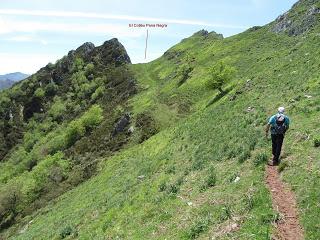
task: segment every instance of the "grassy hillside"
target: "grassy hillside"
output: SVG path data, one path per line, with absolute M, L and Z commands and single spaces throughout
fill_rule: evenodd
M 320 85 L 319 69 L 320 63 L 319 32 L 320 26 L 311 20 L 304 22 L 311 9 L 317 9 L 319 2 L 302 0 L 286 15 L 293 23 L 285 28 L 276 28 L 282 23 L 283 17 L 264 27 L 256 27 L 238 35 L 223 39 L 220 35 L 201 31 L 171 48 L 160 58 L 150 63 L 129 66 L 132 76 L 137 82 L 138 93 L 130 95 L 123 104 L 115 105 L 120 113 L 114 112 L 119 118 L 125 112 L 123 108 L 130 109 L 134 130 L 130 137 L 124 132 L 117 135 L 119 139 L 110 141 L 121 147 L 109 148 L 105 141 L 111 137 L 101 130 L 118 122 L 116 117 L 102 124 L 98 118 L 85 135 L 75 141 L 73 145 L 51 154 L 26 173 L 16 170 L 8 159 L 1 163 L 4 170 L 0 176 L 3 186 L 2 191 L 18 178 L 42 179 L 48 176 L 47 169 L 53 170 L 49 166 L 59 167 L 64 179 L 58 185 L 69 184 L 75 176 L 77 165 L 82 167 L 86 159 L 96 159 L 95 175 L 75 188 L 72 184 L 59 193 L 69 190 L 36 211 L 27 211 L 18 215 L 13 225 L 1 233 L 4 238 L 19 239 L 242 239 L 269 239 L 273 230 L 272 223 L 282 217 L 272 210 L 271 199 L 264 183 L 264 165 L 270 157 L 270 142 L 264 138 L 263 125 L 279 105 L 285 106 L 292 121 L 291 129 L 286 136 L 282 164 L 279 168 L 283 178 L 291 187 L 297 196 L 301 222 L 305 230 L 306 239 L 319 239 L 319 211 L 320 157 L 319 149 L 320 135 L 319 121 Z M 237 70 L 236 76 L 227 84 L 222 87 L 226 90 L 223 94 L 209 88 L 207 82 L 210 77 L 207 70 L 217 62 L 222 60 Z M 56 133 L 45 132 L 40 146 L 51 141 L 52 136 L 61 136 L 64 129 L 71 128 L 70 121 L 76 121 L 81 127 L 91 110 L 99 112 L 98 107 L 90 102 L 87 110 L 63 120 Z M 19 149 L 12 152 L 11 161 L 18 164 L 24 160 Z M 100 101 L 103 119 L 108 118 L 108 101 Z M 91 150 L 85 155 L 87 143 L 98 146 L 101 151 Z M 182 74 L 186 63 L 191 69 L 187 74 Z M 314 13 L 315 19 L 319 19 L 318 13 Z

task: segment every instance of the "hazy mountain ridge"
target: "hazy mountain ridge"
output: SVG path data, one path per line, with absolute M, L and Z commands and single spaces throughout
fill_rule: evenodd
M 22 80 L 28 77 L 30 75 L 19 72 L 14 72 L 16 73 L 12 73 L 1 75 L 0 76 L 0 90 L 3 89 L 11 87 L 14 83 Z

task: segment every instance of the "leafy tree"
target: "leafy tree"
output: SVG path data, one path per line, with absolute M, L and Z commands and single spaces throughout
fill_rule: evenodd
M 72 68 L 72 72 L 79 72 L 77 71 L 83 70 L 84 66 L 84 62 L 82 58 L 78 57 L 74 60 L 74 62 Z
M 191 55 L 187 54 L 186 57 L 185 63 L 181 64 L 179 67 L 177 72 L 180 78 L 178 85 L 180 86 L 184 83 L 190 78 L 190 74 L 193 70 L 194 68 L 194 64 L 195 58 L 190 56 Z
M 209 77 L 210 77 L 207 83 L 208 87 L 212 89 L 216 89 L 219 90 L 220 94 L 224 92 L 222 88 L 224 84 L 228 83 L 234 76 L 234 75 L 236 71 L 234 67 L 227 65 L 224 61 L 220 61 L 217 63 L 209 69 Z
M 34 93 L 34 96 L 39 98 L 43 98 L 45 95 L 45 91 L 40 87 L 37 89 L 36 90 Z
M 84 70 L 85 70 L 85 74 L 87 77 L 91 74 L 93 74 L 94 70 L 94 64 L 92 63 L 88 63 L 90 64 L 87 64 Z

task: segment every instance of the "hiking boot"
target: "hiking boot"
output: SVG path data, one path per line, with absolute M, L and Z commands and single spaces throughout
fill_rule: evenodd
M 274 166 L 274 163 L 272 161 L 268 161 L 267 165 L 270 166 Z

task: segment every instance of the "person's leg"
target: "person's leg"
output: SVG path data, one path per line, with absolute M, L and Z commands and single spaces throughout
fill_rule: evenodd
M 281 152 L 281 149 L 283 141 L 283 135 L 275 135 L 275 151 L 274 160 L 274 164 L 277 165 L 279 164 L 279 160 Z
M 275 164 L 276 158 L 277 141 L 277 138 L 275 134 L 271 134 L 272 144 L 272 148 L 273 160 L 273 164 Z
M 282 133 L 281 135 L 277 135 L 277 148 L 276 150 L 277 160 L 276 164 L 279 164 L 280 163 L 280 159 L 281 151 L 283 143 L 284 136 Z

